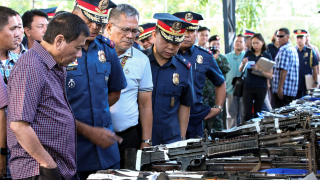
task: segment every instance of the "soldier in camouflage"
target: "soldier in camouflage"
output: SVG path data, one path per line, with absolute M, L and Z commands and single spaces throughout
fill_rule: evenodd
M 214 53 L 213 55 L 220 69 L 224 76 L 229 72 L 230 68 L 228 60 L 225 55 L 220 54 L 220 37 L 217 35 L 213 35 L 215 36 L 210 37 L 209 41 L 210 49 Z M 226 129 L 226 111 L 222 111 L 224 112 L 216 116 L 207 120 L 203 123 L 204 127 L 208 132 L 221 131 L 222 129 Z M 203 104 L 212 107 L 215 105 L 215 87 L 210 80 L 206 79 L 204 88 L 203 89 Z M 226 105 L 225 103 L 223 109 L 226 109 Z

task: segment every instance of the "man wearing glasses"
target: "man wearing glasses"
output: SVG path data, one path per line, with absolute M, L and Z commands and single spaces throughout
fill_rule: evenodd
M 151 70 L 149 60 L 147 56 L 137 49 L 133 47 L 134 40 L 140 33 L 138 24 L 139 18 L 139 13 L 133 6 L 126 4 L 119 4 L 117 7 L 112 9 L 109 16 L 109 22 L 106 28 L 106 32 L 111 40 L 115 42 L 115 48 L 128 84 L 126 88 L 121 91 L 121 95 L 119 101 L 110 108 L 111 116 L 115 131 L 117 135 L 123 138 L 123 142 L 119 146 L 121 160 L 120 163 L 121 168 L 124 168 L 124 159 L 125 149 L 130 148 L 135 148 L 137 149 L 152 145 L 151 137 L 153 117 L 152 114 L 152 93 L 153 87 Z M 139 114 L 142 128 L 142 139 L 139 138 L 137 127 L 139 116 Z
M 99 34 L 103 24 L 107 24 L 107 19 L 108 9 L 112 8 L 117 6 L 112 1 L 106 0 L 77 0 L 73 13 L 79 16 L 88 26 L 90 31 L 90 35 L 86 40 L 84 48 L 82 48 L 82 57 L 77 59 L 77 61 L 67 67 L 66 89 L 69 102 L 74 113 L 77 125 L 77 175 L 80 180 L 85 180 L 90 174 L 94 173 L 98 170 L 119 168 L 120 156 L 117 142 L 121 142 L 121 138 L 114 134 L 109 107 L 116 103 L 120 97 L 121 90 L 125 88 L 127 85 L 113 42 Z
M 275 65 L 273 84 L 273 90 L 272 88 L 274 98 L 275 108 L 279 108 L 288 105 L 295 98 L 298 90 L 299 70 L 299 59 L 297 51 L 292 45 L 290 41 L 289 43 L 290 33 L 287 28 L 280 28 L 277 34 L 277 38 L 279 42 L 280 46 L 279 51 L 275 59 L 276 64 Z

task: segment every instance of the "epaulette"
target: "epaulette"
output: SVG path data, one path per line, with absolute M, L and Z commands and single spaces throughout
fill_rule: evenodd
M 195 45 L 195 46 L 204 51 L 211 55 L 212 55 L 212 51 L 201 46 L 197 45 Z
M 114 48 L 115 44 L 114 42 L 107 38 L 101 35 L 98 35 L 97 38 L 98 39 L 112 48 Z
M 189 70 L 191 67 L 191 63 L 186 59 L 182 56 L 178 55 L 175 55 L 175 56 L 181 63 L 182 61 L 182 65 L 183 63 Z

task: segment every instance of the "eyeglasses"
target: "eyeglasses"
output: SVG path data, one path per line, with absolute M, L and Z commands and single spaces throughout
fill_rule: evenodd
M 132 36 L 136 37 L 137 36 L 141 33 L 140 32 L 138 28 L 134 29 L 128 28 L 122 28 L 112 23 L 110 23 L 120 29 L 122 34 L 124 35 L 128 35 L 131 31 L 132 35 Z
M 275 35 L 279 38 L 282 38 L 286 36 L 287 35 Z

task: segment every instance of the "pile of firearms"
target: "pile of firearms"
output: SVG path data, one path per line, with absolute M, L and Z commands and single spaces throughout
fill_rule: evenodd
M 216 173 L 237 172 L 247 171 L 253 173 L 261 170 L 275 168 L 287 168 L 307 170 L 307 174 L 312 172 L 316 174 L 319 169 L 319 153 L 318 136 L 320 136 L 320 119 L 319 112 L 320 101 L 309 102 L 306 100 L 296 100 L 290 104 L 290 106 L 263 113 L 261 118 L 257 120 L 248 122 L 244 125 L 236 127 L 228 131 L 211 133 L 208 137 L 178 142 L 174 144 L 155 146 L 141 150 L 131 149 L 126 149 L 125 163 L 126 169 L 142 171 L 155 171 L 159 172 L 174 171 L 207 171 Z

